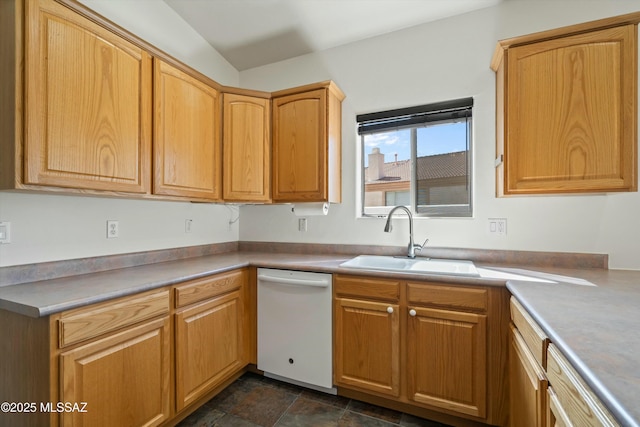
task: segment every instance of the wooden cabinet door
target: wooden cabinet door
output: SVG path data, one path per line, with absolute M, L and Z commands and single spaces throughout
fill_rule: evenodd
M 327 200 L 328 194 L 327 169 L 327 90 L 320 89 L 307 92 L 280 97 L 273 99 L 273 200 L 281 202 L 310 202 Z
M 86 412 L 61 412 L 61 426 L 109 427 L 113 426 L 132 427 L 159 425 L 171 416 L 170 395 L 170 319 L 167 317 L 154 320 L 60 354 L 61 402 L 81 403 L 86 402 Z
M 518 330 L 512 327 L 510 341 L 509 375 L 510 379 L 510 427 L 546 427 L 547 403 L 546 393 L 548 382 L 544 370 L 539 366 Z
M 244 335 L 243 326 L 244 304 L 239 290 L 179 311 L 175 316 L 176 370 L 176 400 L 177 410 L 184 408 L 246 365 L 245 355 L 243 347 Z
M 269 99 L 253 97 L 244 95 L 225 93 L 223 97 L 223 144 L 224 168 L 223 177 L 223 197 L 225 201 L 268 201 L 270 197 L 270 172 L 271 168 L 270 143 L 271 116 Z
M 486 411 L 487 386 L 486 371 L 487 336 L 486 331 L 486 315 L 444 310 L 440 310 L 417 307 L 412 307 L 408 317 L 407 346 L 407 376 L 408 398 L 415 403 L 484 418 Z
M 546 395 L 547 399 L 546 427 L 573 427 L 573 424 L 566 413 L 564 409 L 561 405 L 555 392 L 552 386 L 548 386 Z
M 156 58 L 154 64 L 154 107 L 155 111 L 154 136 L 154 194 L 168 195 L 210 200 L 220 200 L 221 191 L 220 97 L 216 89 L 169 64 Z
M 24 183 L 52 186 L 143 193 L 150 191 L 152 73 L 150 56 L 138 47 L 52 0 L 26 1 L 25 61 L 25 96 Z
M 609 191 L 637 191 L 637 34 L 636 25 L 628 25 L 516 46 L 506 52 L 506 90 L 504 150 L 505 194 L 522 194 Z
M 354 386 L 360 389 L 387 396 L 398 397 L 400 393 L 400 327 L 398 311 L 400 307 L 396 304 L 344 298 L 335 298 L 335 330 L 334 335 L 335 381 L 336 385 Z

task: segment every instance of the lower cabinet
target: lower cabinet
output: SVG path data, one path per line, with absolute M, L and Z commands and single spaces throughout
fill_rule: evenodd
M 455 425 L 462 418 L 493 425 L 506 425 L 507 399 L 506 377 L 507 363 L 508 294 L 501 288 L 475 287 L 429 282 L 405 282 L 361 276 L 334 275 L 335 319 L 334 325 L 335 381 L 340 391 L 348 390 L 373 396 L 386 399 L 389 405 L 403 410 L 418 408 L 417 414 Z M 445 414 L 439 420 L 435 414 Z M 398 408 L 396 403 L 408 405 Z M 378 400 L 372 403 L 385 404 Z
M 516 328 L 512 327 L 510 337 L 510 363 L 509 367 L 510 381 L 510 427 L 545 427 L 547 414 L 546 405 L 548 404 L 546 394 L 548 382 L 545 372 L 532 355 L 520 333 Z
M 146 427 L 175 424 L 241 374 L 251 360 L 253 348 L 250 343 L 255 328 L 248 269 L 240 269 L 54 314 L 49 317 L 35 318 L 0 309 L 0 378 L 0 402 L 31 402 L 26 411 L 0 414 L 0 426 Z
M 487 355 L 486 332 L 486 315 L 426 308 L 411 308 L 409 312 L 409 318 L 407 332 L 407 376 L 408 398 L 414 402 L 483 418 L 486 413 L 486 359 Z
M 396 397 L 400 396 L 400 320 L 398 300 L 399 283 L 382 281 L 373 279 L 354 279 L 340 276 L 334 282 L 335 291 L 340 297 L 335 298 L 334 367 L 336 384 L 351 386 L 385 396 Z M 376 297 L 388 301 L 371 301 Z M 363 299 L 364 295 L 368 295 L 367 299 Z
M 243 348 L 243 335 L 244 321 L 242 291 L 238 289 L 231 292 L 188 307 L 175 314 L 176 368 L 176 410 L 181 410 L 203 396 L 227 377 L 243 368 L 246 364 Z
M 510 315 L 511 319 L 509 348 L 510 354 L 509 372 L 510 384 L 510 427 L 544 427 L 548 425 L 547 394 L 548 380 L 545 370 L 547 361 L 546 352 L 549 339 L 536 323 L 516 299 L 511 296 L 510 303 Z
M 59 401 L 80 405 L 83 411 L 61 412 L 61 426 L 156 426 L 169 419 L 171 414 L 170 387 L 170 323 L 168 315 L 107 337 L 100 339 L 60 354 L 60 370 L 61 392 Z
M 569 418 L 569 417 L 560 403 L 556 393 L 550 386 L 547 390 L 546 397 L 547 406 L 546 417 L 547 422 L 545 427 L 569 427 L 573 426 Z
M 413 403 L 432 408 L 439 408 L 459 414 L 485 419 L 487 414 L 487 376 L 488 364 L 487 317 L 489 313 L 489 289 L 481 288 L 428 283 L 410 282 L 407 286 L 407 307 L 405 311 L 407 316 L 407 397 Z
M 588 427 L 616 426 L 620 425 L 565 357 L 556 345 L 552 343 L 535 321 L 513 296 L 511 302 L 511 358 L 509 371 L 511 392 L 510 407 L 510 426 L 515 427 L 525 426 L 539 427 L 590 426 Z
M 550 425 L 561 426 L 566 425 L 570 426 L 601 427 L 605 426 L 612 427 L 620 425 L 575 369 L 553 343 L 548 347 L 548 360 L 547 373 L 549 380 L 549 387 L 550 399 L 554 399 L 549 411 Z

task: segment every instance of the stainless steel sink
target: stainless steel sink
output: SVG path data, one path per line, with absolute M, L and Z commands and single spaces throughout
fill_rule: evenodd
M 340 267 L 401 272 L 422 273 L 450 275 L 473 277 L 481 277 L 472 261 L 439 259 L 415 258 L 386 256 L 360 255 L 339 265 Z

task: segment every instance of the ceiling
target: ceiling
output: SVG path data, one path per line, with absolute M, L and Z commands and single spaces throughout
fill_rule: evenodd
M 435 20 L 495 5 L 503 0 L 163 0 L 173 9 L 231 64 L 240 71 L 368 38 Z

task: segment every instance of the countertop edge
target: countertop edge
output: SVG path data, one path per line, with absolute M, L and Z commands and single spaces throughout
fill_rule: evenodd
M 242 251 L 201 255 L 195 257 L 127 267 L 72 276 L 55 278 L 0 287 L 0 308 L 33 317 L 42 317 L 51 315 L 59 312 L 134 294 L 242 267 L 257 267 L 291 269 L 334 273 L 422 281 L 431 281 L 461 285 L 505 287 L 507 279 L 501 278 L 453 276 L 448 275 L 358 269 L 339 267 L 341 263 L 354 257 L 349 254 L 318 254 Z M 508 268 L 502 265 L 475 263 L 479 267 L 494 269 Z M 85 285 L 99 292 L 91 293 L 82 289 Z M 113 282 L 124 282 L 132 277 L 132 284 L 113 284 Z M 63 293 L 67 295 L 53 297 L 45 293 L 50 290 L 50 294 Z M 34 296 L 25 294 L 29 291 L 33 294 L 41 294 Z M 597 270 L 603 272 L 608 270 Z
M 199 257 L 96 272 L 87 274 L 18 284 L 0 287 L 0 309 L 36 318 L 49 316 L 60 312 L 107 301 L 224 272 L 235 269 L 249 267 L 299 270 L 397 279 L 421 281 L 433 281 L 438 283 L 477 286 L 505 287 L 506 279 L 485 278 L 404 272 L 395 272 L 346 268 L 338 265 L 352 257 L 344 254 L 328 255 L 270 254 L 251 252 L 230 254 L 215 254 Z M 82 289 L 85 283 L 93 282 L 88 288 L 99 289 L 99 292 L 75 292 L 71 289 Z M 67 294 L 58 298 L 47 297 L 46 292 L 49 285 L 52 294 L 60 292 Z M 113 282 L 123 282 L 131 279 L 132 284 L 113 286 Z M 160 269 L 166 271 L 153 278 L 154 272 Z M 29 291 L 38 296 L 24 296 Z M 44 302 L 38 303 L 38 298 Z
M 598 378 L 593 372 L 571 348 L 561 336 L 548 323 L 538 312 L 532 304 L 512 285 L 511 281 L 507 281 L 506 285 L 509 290 L 543 330 L 548 336 L 550 340 L 561 352 L 589 386 L 596 395 L 611 412 L 614 417 L 625 426 L 640 427 L 640 426 L 602 382 Z
M 18 284 L 0 288 L 0 309 L 35 318 L 47 317 L 65 311 L 141 293 L 212 275 L 250 266 L 250 262 L 230 262 L 220 267 L 199 269 L 195 272 L 188 274 L 179 274 L 163 280 L 144 282 L 138 282 L 132 286 L 115 290 L 102 292 L 87 296 L 66 299 L 52 304 L 32 305 L 8 299 L 2 295 L 13 288 L 24 288 L 42 283 L 64 281 L 65 278 L 54 279 L 38 282 Z M 79 281 L 83 278 L 101 274 L 125 274 L 132 269 L 155 269 L 161 263 L 148 265 L 130 267 L 100 272 L 79 276 L 70 276 L 68 280 Z

